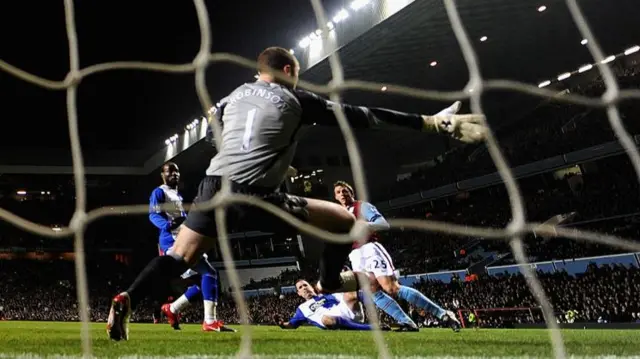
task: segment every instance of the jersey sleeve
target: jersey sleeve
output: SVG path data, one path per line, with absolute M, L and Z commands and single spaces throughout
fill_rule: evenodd
M 168 219 L 164 211 L 161 210 L 160 207 L 165 201 L 165 195 L 161 188 L 156 188 L 152 193 L 150 197 L 149 218 L 152 224 L 160 229 L 170 229 L 171 223 Z
M 338 104 L 323 98 L 306 90 L 296 89 L 295 93 L 299 100 L 302 108 L 302 123 L 309 125 L 316 124 L 320 125 L 337 126 L 337 120 L 333 108 L 336 106 L 341 106 L 350 125 L 355 128 L 370 128 L 374 129 L 390 127 L 402 127 L 411 129 L 421 131 L 423 127 L 423 119 L 421 115 L 405 113 L 387 109 L 379 108 L 372 108 L 342 104 Z
M 366 202 L 362 202 L 360 207 L 361 215 L 368 223 L 369 221 L 369 226 L 372 230 L 377 231 L 384 230 L 388 230 L 390 227 L 388 223 L 382 214 L 378 211 L 376 207 L 370 203 Z
M 224 110 L 228 102 L 228 97 L 225 97 L 212 108 L 209 112 L 211 116 L 211 121 L 217 121 L 221 128 L 223 127 L 222 117 L 223 117 Z M 215 135 L 213 131 L 212 124 L 208 123 L 205 139 L 210 144 L 214 147 L 216 146 L 215 139 Z
M 289 321 L 289 325 L 293 327 L 293 328 L 297 328 L 298 327 L 307 321 L 307 319 L 299 308 L 298 307 L 294 315 Z

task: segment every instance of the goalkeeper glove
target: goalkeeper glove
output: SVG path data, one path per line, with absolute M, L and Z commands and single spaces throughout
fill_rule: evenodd
M 424 122 L 424 128 L 431 132 L 435 132 L 441 134 L 447 134 L 451 137 L 464 143 L 477 143 L 485 140 L 487 135 L 488 129 L 486 125 L 486 120 L 484 115 L 476 114 L 470 114 L 458 115 L 457 113 L 461 106 L 461 102 L 457 100 L 454 104 L 431 116 L 423 116 Z

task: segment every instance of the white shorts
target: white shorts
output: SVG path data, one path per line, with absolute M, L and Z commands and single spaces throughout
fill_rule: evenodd
M 349 307 L 346 302 L 340 300 L 339 304 L 332 307 L 326 312 L 321 314 L 324 315 L 334 317 L 345 318 L 351 320 L 355 320 L 355 313 Z
M 392 276 L 398 276 L 390 256 L 384 247 L 379 242 L 369 242 L 359 248 L 355 249 L 349 254 L 349 258 L 353 271 L 358 272 L 366 272 L 373 273 L 375 277 Z

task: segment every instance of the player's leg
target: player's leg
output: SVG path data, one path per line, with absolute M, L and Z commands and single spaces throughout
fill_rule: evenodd
M 448 325 L 455 331 L 459 331 L 460 325 L 453 312 L 447 311 L 436 304 L 416 289 L 406 286 L 400 285 L 391 257 L 383 246 L 379 243 L 367 243 L 367 248 L 372 251 L 371 256 L 367 259 L 366 268 L 375 274 L 378 283 L 386 293 L 396 298 L 400 298 L 417 307 L 429 312 Z
M 404 300 L 432 314 L 452 328 L 456 332 L 460 330 L 460 325 L 453 312 L 444 309 L 429 299 L 419 291 L 411 287 L 405 286 L 400 284 L 395 276 L 382 276 L 377 278 L 378 282 L 385 292 L 393 296 Z
M 154 258 L 143 270 L 125 292 L 120 293 L 113 298 L 108 320 L 107 331 L 112 340 L 128 340 L 128 325 L 131 312 L 142 299 L 149 297 L 159 300 L 166 299 L 171 291 L 170 284 L 172 280 L 188 270 L 190 266 L 194 265 L 198 257 L 211 248 L 214 242 L 213 238 L 202 235 L 188 228 L 183 226 L 178 235 L 172 252 L 166 255 Z
M 334 329 L 351 330 L 372 330 L 372 326 L 370 324 L 355 322 L 355 315 L 353 309 L 358 300 L 358 296 L 356 292 L 343 293 L 339 304 L 332 307 L 321 317 L 321 323 L 325 328 L 330 330 Z
M 387 264 L 385 260 L 380 256 L 376 246 L 378 244 L 368 243 L 354 250 L 349 255 L 350 262 L 354 271 L 361 272 L 368 271 L 372 273 L 377 277 L 392 274 L 394 270 L 391 264 Z M 384 292 L 376 282 L 372 287 L 373 299 L 374 304 L 401 325 L 402 331 L 417 331 L 418 327 L 400 306 L 398 302 Z M 367 298 L 362 298 L 363 302 L 367 302 Z
M 156 324 L 160 323 L 161 319 L 162 312 L 161 305 L 156 302 L 156 303 L 153 304 L 153 314 L 152 312 L 153 323 Z
M 217 314 L 217 278 L 210 274 L 203 274 L 202 277 L 203 299 L 204 316 L 203 320 L 202 329 L 204 331 L 220 331 L 220 327 L 222 326 L 222 322 L 218 321 Z
M 143 270 L 125 292 L 120 293 L 113 298 L 108 320 L 107 331 L 111 339 L 115 340 L 128 339 L 128 324 L 132 309 L 143 299 L 148 296 L 160 300 L 164 300 L 170 292 L 170 284 L 173 279 L 178 277 L 197 263 L 204 253 L 213 247 L 215 240 L 211 237 L 215 236 L 215 222 L 211 213 L 192 211 L 179 231 L 171 253 L 154 258 Z M 201 181 L 195 203 L 203 202 L 212 198 L 219 189 L 220 182 L 219 178 L 207 177 Z
M 355 223 L 355 216 L 338 204 L 322 200 L 306 198 L 283 194 L 276 194 L 266 199 L 302 220 L 312 225 L 333 233 L 348 233 Z M 341 277 L 343 265 L 351 249 L 351 243 L 342 244 L 326 242 L 320 262 L 320 279 L 318 288 L 327 292 L 344 292 L 357 290 L 357 285 L 353 272 L 347 272 Z M 269 217 L 270 222 L 264 225 L 269 226 L 282 227 L 273 229 L 277 232 L 291 230 L 289 225 L 280 221 L 273 221 L 273 217 Z
M 306 210 L 308 214 L 307 218 L 307 222 L 327 231 L 337 233 L 348 233 L 355 223 L 355 216 L 338 204 L 322 200 L 306 198 L 300 198 L 306 202 Z M 346 255 L 342 260 L 340 268 L 342 269 Z
M 180 330 L 180 317 L 182 312 L 189 306 L 196 301 L 202 292 L 200 287 L 197 285 L 190 285 L 182 296 L 171 303 L 167 303 L 162 306 L 162 310 L 168 320 L 168 322 L 173 329 Z M 183 279 L 198 274 L 191 270 L 189 270 L 182 275 Z
M 206 253 L 198 262 L 196 265 L 195 270 L 202 274 L 202 278 L 201 282 L 203 299 L 204 317 L 202 328 L 203 331 L 222 331 L 235 332 L 236 330 L 226 327 L 222 321 L 218 319 L 217 314 L 218 292 L 218 274 L 216 270 L 209 261 Z
M 368 331 L 373 329 L 371 325 L 367 324 L 359 323 L 347 318 L 324 315 L 322 318 L 322 323 L 325 328 L 331 330 L 339 329 L 346 330 L 359 330 Z

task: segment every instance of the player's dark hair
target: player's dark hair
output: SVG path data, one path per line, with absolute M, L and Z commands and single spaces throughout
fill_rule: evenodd
M 354 195 L 354 191 L 352 186 L 348 183 L 345 181 L 343 181 L 339 180 L 341 181 L 336 181 L 333 186 L 335 190 L 335 188 L 341 186 L 339 187 L 344 187 L 348 189 L 351 193 L 351 195 Z
M 307 281 L 307 280 L 303 278 L 301 278 L 297 279 L 294 283 L 294 286 L 297 287 L 297 283 L 303 281 Z
M 299 65 L 296 59 L 288 50 L 280 47 L 269 47 L 260 53 L 257 60 L 258 72 L 264 72 L 283 71 L 284 67 L 288 65 L 294 68 Z
M 165 168 L 168 167 L 173 166 L 177 167 L 177 164 L 173 162 L 167 162 L 162 165 L 161 169 L 164 173 Z

